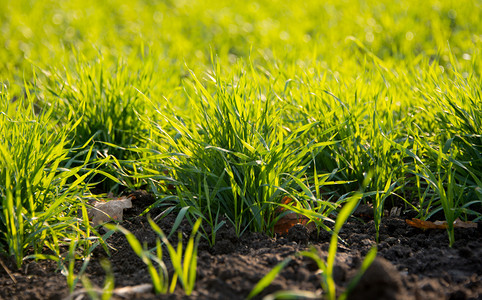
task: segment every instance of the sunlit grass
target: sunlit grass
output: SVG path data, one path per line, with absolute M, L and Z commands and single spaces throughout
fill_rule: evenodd
M 60 247 L 75 235 L 79 238 L 89 238 L 92 231 L 88 222 L 78 218 L 77 211 L 85 208 L 84 204 L 78 197 L 89 190 L 84 180 L 93 170 L 81 173 L 82 165 L 68 169 L 69 159 L 69 149 L 72 145 L 68 135 L 82 119 L 73 120 L 70 115 L 65 127 L 59 129 L 52 119 L 52 110 L 41 111 L 37 115 L 34 111 L 33 94 L 24 99 L 20 99 L 13 103 L 8 100 L 7 89 L 1 89 L 0 106 L 2 110 L 0 117 L 0 137 L 3 142 L 0 146 L 1 167 L 0 176 L 0 225 L 1 231 L 0 248 L 3 253 L 15 257 L 17 267 L 21 266 L 24 256 L 33 249 L 35 254 L 42 253 L 44 246 L 60 256 Z M 87 154 L 86 161 L 90 158 Z

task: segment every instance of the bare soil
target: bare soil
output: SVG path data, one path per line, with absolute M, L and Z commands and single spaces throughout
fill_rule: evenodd
M 99 246 L 87 270 L 88 277 L 95 286 L 102 287 L 106 275 L 100 264 L 101 259 L 108 258 L 114 272 L 116 292 L 112 299 L 245 299 L 257 282 L 277 264 L 288 257 L 294 257 L 290 263 L 257 299 L 279 290 L 304 290 L 314 292 L 321 296 L 320 274 L 315 263 L 311 259 L 294 256 L 297 252 L 314 247 L 322 257 L 326 257 L 331 236 L 325 232 L 309 232 L 307 228 L 301 225 L 294 226 L 286 236 L 270 237 L 262 233 L 246 233 L 238 238 L 232 226 L 224 225 L 216 235 L 217 244 L 211 248 L 205 239 L 200 242 L 198 256 L 198 270 L 195 290 L 189 298 L 179 286 L 171 295 L 155 295 L 150 285 L 151 280 L 145 264 L 133 253 L 123 234 L 114 234 L 107 241 L 115 250 L 107 257 Z M 408 226 L 403 215 L 401 218 L 384 218 L 380 227 L 380 242 L 378 246 L 378 256 L 351 294 L 349 299 L 482 299 L 482 231 L 479 223 L 478 228 L 456 229 L 456 243 L 450 249 L 446 230 L 422 230 Z M 26 261 L 21 270 L 17 271 L 11 258 L 2 257 L 5 267 L 0 267 L 0 299 L 89 299 L 80 285 L 70 295 L 64 276 L 60 273 L 57 263 L 50 261 Z M 339 242 L 334 276 L 338 292 L 343 291 L 360 266 L 367 252 L 376 245 L 374 221 L 351 218 L 343 228 L 340 236 L 344 242 Z M 122 225 L 134 233 L 141 242 L 146 242 L 148 246 L 154 246 L 157 235 L 151 230 L 145 217 L 138 217 L 139 213 L 154 200 L 147 193 L 138 193 L 133 208 L 126 211 Z M 166 232 L 170 232 L 176 216 L 167 216 L 157 223 Z M 187 239 L 192 229 L 187 222 L 183 222 L 180 227 Z M 152 217 L 161 212 L 153 209 Z M 122 291 L 121 287 L 136 287 Z M 11 270 L 11 277 L 5 270 Z M 167 267 L 172 269 L 167 260 Z

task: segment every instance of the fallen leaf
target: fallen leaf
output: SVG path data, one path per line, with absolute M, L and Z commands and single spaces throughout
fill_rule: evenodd
M 422 220 L 414 218 L 411 219 L 413 220 L 410 220 L 406 219 L 406 223 L 411 226 L 414 227 L 424 229 L 445 229 L 448 227 L 448 223 L 445 221 L 434 221 L 434 222 Z M 477 223 L 471 222 L 470 221 L 466 222 L 462 221 L 458 218 L 454 221 L 453 226 L 456 228 L 477 228 Z
M 467 222 L 461 221 L 458 217 L 454 222 L 454 227 L 459 228 L 477 228 L 477 223 L 468 221 Z
M 289 229 L 295 225 L 298 224 L 306 225 L 308 223 L 309 219 L 306 217 L 302 215 L 292 212 L 290 213 L 289 213 L 283 217 L 275 224 L 274 228 L 274 232 L 279 234 L 283 234 L 288 233 Z
M 288 205 L 292 202 L 293 202 L 292 198 L 288 197 L 289 196 L 284 196 L 281 201 L 281 204 Z M 281 213 L 287 210 L 286 209 L 286 208 L 279 206 L 276 210 L 277 213 Z
M 123 217 L 123 210 L 126 208 L 132 208 L 132 203 L 131 198 L 121 197 L 121 198 L 108 201 L 108 202 L 97 201 L 94 203 L 92 208 L 88 210 L 89 219 L 92 221 L 94 225 L 99 225 L 103 223 L 111 221 L 111 220 L 122 221 Z
M 301 224 L 306 226 L 310 219 L 305 216 L 294 212 L 288 212 L 286 215 L 279 219 L 277 223 L 274 226 L 274 233 L 281 234 L 287 234 L 290 228 L 297 224 Z M 288 205 L 294 201 L 290 197 L 284 196 L 281 202 L 283 204 Z M 279 207 L 277 210 L 278 213 L 284 213 L 287 209 L 283 207 Z M 307 226 L 311 227 L 314 226 L 312 222 Z
M 430 221 L 420 220 L 421 219 L 412 218 L 412 220 L 410 220 L 406 219 L 406 223 L 411 226 L 414 227 L 422 229 L 437 229 L 437 228 L 441 229 L 446 228 L 441 225 L 438 225 Z

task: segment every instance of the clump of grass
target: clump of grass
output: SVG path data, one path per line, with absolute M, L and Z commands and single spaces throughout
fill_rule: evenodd
M 89 290 L 89 282 L 85 275 L 88 266 L 91 260 L 93 251 L 99 246 L 102 246 L 106 253 L 110 255 L 106 241 L 115 231 L 109 231 L 102 236 L 90 227 L 85 206 L 83 206 L 82 211 L 83 219 L 80 226 L 74 227 L 75 232 L 70 235 L 68 239 L 64 239 L 64 243 L 61 244 L 62 248 L 68 248 L 68 251 L 62 253 L 58 248 L 51 254 L 36 253 L 26 256 L 25 259 L 46 259 L 54 261 L 58 263 L 58 270 L 65 276 L 70 293 L 72 294 L 80 279 Z M 107 295 L 113 288 L 113 275 L 106 269 L 110 267 L 105 261 L 100 263 L 106 271 L 107 275 L 105 285 L 105 290 Z M 82 259 L 82 264 L 76 275 L 75 271 L 75 262 Z M 59 246 L 59 243 L 54 245 Z
M 482 199 L 471 201 L 464 201 L 462 200 L 464 196 L 468 198 L 466 186 L 467 184 L 467 178 L 457 178 L 454 163 L 463 166 L 460 162 L 454 160 L 443 153 L 441 147 L 437 154 L 437 169 L 435 174 L 427 168 L 426 168 L 418 175 L 426 181 L 438 197 L 438 201 L 434 203 L 441 208 L 435 208 L 435 212 L 442 209 L 447 223 L 447 231 L 449 239 L 449 245 L 451 248 L 455 241 L 454 230 L 454 221 L 464 213 L 467 215 L 473 215 L 481 217 L 479 213 L 468 208 L 472 205 L 479 205 L 482 203 Z
M 11 103 L 6 89 L 2 88 L 0 95 L 1 112 L 0 117 L 0 139 L 5 142 L 0 145 L 0 196 L 1 200 L 0 221 L 0 247 L 2 252 L 14 256 L 18 267 L 20 267 L 27 249 L 33 248 L 35 254 L 40 252 L 44 246 L 59 254 L 59 244 L 74 233 L 80 221 L 76 214 L 80 206 L 79 197 L 86 188 L 84 181 L 89 172 L 80 176 L 79 172 L 82 167 L 66 168 L 69 159 L 68 155 L 71 144 L 69 134 L 80 123 L 81 119 L 68 121 L 67 126 L 59 129 L 52 120 L 52 110 L 45 110 L 36 115 L 34 111 L 33 95 L 28 94 L 26 98 Z
M 127 240 L 134 251 L 143 261 L 146 264 L 153 283 L 155 292 L 159 294 L 173 293 L 179 279 L 186 295 L 190 296 L 194 288 L 196 278 L 197 260 L 197 249 L 200 237 L 198 231 L 201 224 L 201 219 L 198 219 L 195 223 L 185 249 L 183 251 L 182 233 L 179 232 L 177 249 L 173 247 L 164 233 L 153 220 L 149 218 L 149 223 L 152 229 L 159 235 L 160 239 L 156 240 L 155 254 L 154 252 L 143 247 L 134 235 L 126 229 L 119 225 L 115 226 L 109 224 L 105 225 L 110 229 L 120 231 L 126 236 Z M 174 276 L 169 280 L 167 268 L 163 261 L 163 246 L 167 247 L 170 259 L 174 269 Z M 153 261 L 158 265 L 158 269 L 155 267 Z
M 69 69 L 63 71 L 57 70 L 42 70 L 43 75 L 50 75 L 44 79 L 41 75 L 35 84 L 37 89 L 47 90 L 49 93 L 43 93 L 43 100 L 45 105 L 50 105 L 55 108 L 51 117 L 60 122 L 64 126 L 68 126 L 68 116 L 77 120 L 83 119 L 70 132 L 69 136 L 73 142 L 73 147 L 81 147 L 85 145 L 92 145 L 90 152 L 82 151 L 74 152 L 70 155 L 76 158 L 71 162 L 78 165 L 82 163 L 88 154 L 90 158 L 89 163 L 109 157 L 115 159 L 103 166 L 102 171 L 103 175 L 97 173 L 92 182 L 99 181 L 97 187 L 100 191 L 108 191 L 115 190 L 119 184 L 129 184 L 127 176 L 123 176 L 122 170 L 132 168 L 131 161 L 142 157 L 138 152 L 129 150 L 145 146 L 148 133 L 146 123 L 141 121 L 138 116 L 149 114 L 143 93 L 147 94 L 152 82 L 153 71 L 148 62 L 145 63 L 143 69 L 133 73 L 128 69 L 125 62 L 118 61 L 116 65 L 110 68 L 106 66 L 101 55 L 98 60 L 87 62 L 85 58 L 78 58 Z
M 315 151 L 333 143 L 330 133 L 335 129 L 329 128 L 304 144 L 299 143 L 320 123 L 315 122 L 304 125 L 291 132 L 285 130 L 275 123 L 281 112 L 279 105 L 273 98 L 263 99 L 263 93 L 272 93 L 249 85 L 247 76 L 239 74 L 239 81 L 231 83 L 225 82 L 218 76 L 219 68 L 211 77 L 214 84 L 214 97 L 201 83 L 193 73 L 193 84 L 188 86 L 191 103 L 199 113 L 195 116 L 195 120 L 185 124 L 181 119 L 159 112 L 159 116 L 164 119 L 162 124 L 154 123 L 153 131 L 156 135 L 163 152 L 176 154 L 169 159 L 165 159 L 159 168 L 169 169 L 179 183 L 177 187 L 178 201 L 181 206 L 190 206 L 209 214 L 209 223 L 213 224 L 214 216 L 223 215 L 234 224 L 238 236 L 247 229 L 257 231 L 272 230 L 276 206 L 270 203 L 281 198 L 281 188 L 285 189 L 294 184 L 293 178 L 299 178 L 304 174 L 310 161 L 310 151 Z M 196 197 L 188 197 L 189 193 Z

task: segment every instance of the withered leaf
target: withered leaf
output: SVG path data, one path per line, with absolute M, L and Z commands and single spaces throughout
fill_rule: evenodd
M 422 220 L 416 218 L 412 218 L 412 220 L 410 220 L 406 219 L 406 223 L 411 226 L 414 227 L 424 229 L 445 229 L 448 227 L 448 223 L 445 221 L 434 221 L 434 222 Z M 453 226 L 456 228 L 477 228 L 477 223 L 471 222 L 470 221 L 466 222 L 463 221 L 458 218 L 454 221 Z
M 123 209 L 132 207 L 132 202 L 130 197 L 121 197 L 121 198 L 108 201 L 108 202 L 97 201 L 93 204 L 93 208 L 88 209 L 89 218 L 93 223 L 95 225 L 99 225 L 103 223 L 111 221 L 111 220 L 122 221 L 123 217 Z
M 289 229 L 297 224 L 301 224 L 309 227 L 313 227 L 315 225 L 312 223 L 308 224 L 309 220 L 306 216 L 293 212 L 289 212 L 284 216 L 278 220 L 278 221 L 274 226 L 274 232 L 278 234 L 284 234 L 288 233 Z M 281 202 L 283 204 L 288 205 L 293 201 L 290 197 L 284 196 Z M 282 207 L 277 209 L 278 214 L 286 211 L 286 209 Z

